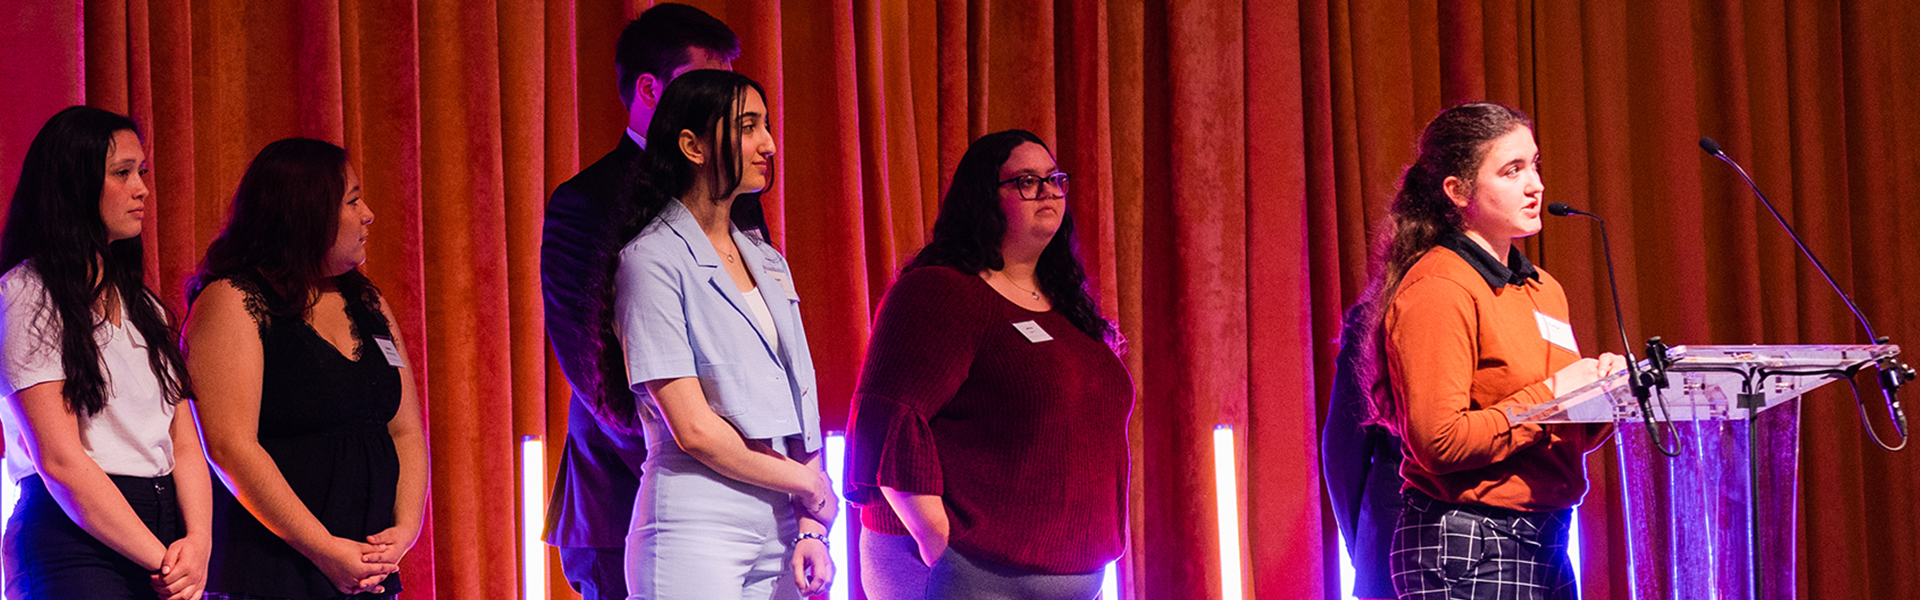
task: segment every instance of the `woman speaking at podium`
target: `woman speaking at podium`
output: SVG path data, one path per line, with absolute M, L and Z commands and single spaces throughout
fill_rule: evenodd
M 1523 256 L 1516 241 L 1541 231 L 1544 202 L 1538 150 L 1529 117 L 1514 109 L 1493 103 L 1470 103 L 1445 110 L 1426 125 L 1383 230 L 1377 233 L 1371 259 L 1373 280 L 1360 299 L 1369 317 L 1355 322 L 1369 329 L 1361 381 L 1369 381 L 1369 422 L 1383 424 L 1403 439 L 1404 508 L 1396 525 L 1389 558 L 1395 589 L 1400 599 L 1575 599 L 1573 570 L 1566 551 L 1572 509 L 1587 491 L 1583 457 L 1611 435 L 1611 425 L 1512 425 L 1503 409 L 1539 404 L 1626 366 L 1617 354 L 1582 359 L 1568 321 L 1567 300 L 1559 283 Z

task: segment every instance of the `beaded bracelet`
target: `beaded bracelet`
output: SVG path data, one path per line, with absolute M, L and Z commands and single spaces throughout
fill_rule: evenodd
M 802 532 L 797 535 L 794 542 L 796 547 L 800 541 L 811 539 L 816 540 L 830 548 L 830 544 L 827 534 L 810 532 Z

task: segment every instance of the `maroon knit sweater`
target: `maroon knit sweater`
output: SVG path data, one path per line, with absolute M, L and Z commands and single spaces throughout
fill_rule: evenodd
M 870 530 L 900 535 L 908 534 L 877 486 L 942 496 L 950 516 L 950 547 L 973 556 L 1041 573 L 1062 574 L 1095 572 L 1122 553 L 1128 466 L 1127 424 L 1133 404 L 1133 384 L 1125 366 L 1105 344 L 1081 332 L 1057 311 L 1032 312 L 1007 301 L 977 276 L 942 267 L 921 267 L 902 274 L 881 302 L 852 408 L 850 456 L 845 477 L 847 499 L 863 506 L 862 523 Z M 1052 340 L 1032 343 L 1014 324 L 1034 321 Z

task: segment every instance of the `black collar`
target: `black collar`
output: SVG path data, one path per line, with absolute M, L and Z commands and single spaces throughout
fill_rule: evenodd
M 1491 289 L 1498 290 L 1508 285 L 1525 286 L 1527 278 L 1540 281 L 1539 273 L 1532 263 L 1521 253 L 1517 245 L 1511 247 L 1505 265 L 1497 260 L 1479 244 L 1462 233 L 1457 232 L 1442 238 L 1438 245 L 1448 248 L 1461 257 L 1483 277 Z

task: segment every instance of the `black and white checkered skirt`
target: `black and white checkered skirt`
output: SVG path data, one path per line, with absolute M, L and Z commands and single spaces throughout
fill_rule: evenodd
M 1484 506 L 1453 504 L 1436 500 L 1414 489 L 1404 492 L 1405 504 L 1394 533 L 1389 563 L 1399 600 L 1576 600 L 1577 590 L 1567 547 L 1572 511 L 1526 512 Z

